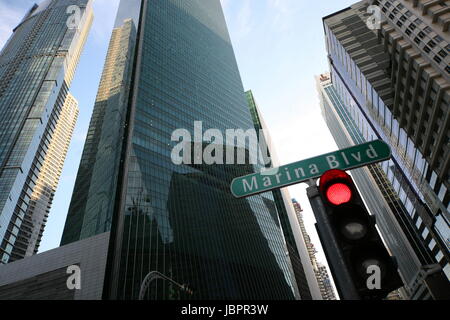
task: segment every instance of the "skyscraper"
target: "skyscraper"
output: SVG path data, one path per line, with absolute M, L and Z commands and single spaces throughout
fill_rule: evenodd
M 323 19 L 331 71 L 331 77 L 323 76 L 318 82 L 326 120 L 338 144 L 342 147 L 380 138 L 390 144 L 393 155 L 392 159 L 383 163 L 354 171 L 353 175 L 371 211 L 377 218 L 377 224 L 391 252 L 396 256 L 404 283 L 409 296 L 414 299 L 440 298 L 448 296 L 450 274 L 449 191 L 449 103 L 450 99 L 448 14 L 442 1 L 430 2 L 426 4 L 422 1 L 363 1 Z M 381 15 L 380 27 L 374 26 L 368 5 L 376 5 Z
M 336 298 L 333 287 L 331 283 L 330 277 L 327 269 L 326 266 L 319 262 L 317 265 L 317 272 L 319 281 L 319 285 L 324 300 L 336 300 Z
M 291 199 L 288 189 L 285 188 L 272 191 L 274 199 L 274 203 L 279 213 L 281 225 L 284 233 L 289 254 L 295 276 L 302 300 L 320 300 L 321 298 L 318 286 L 319 285 L 314 276 L 314 269 L 308 255 L 308 240 L 302 232 L 298 223 L 294 209 L 290 200 Z M 265 144 L 268 148 L 268 154 L 270 158 L 270 163 L 266 165 L 267 169 L 280 166 L 275 148 L 272 144 L 268 128 L 259 109 L 254 96 L 251 90 L 246 92 L 248 103 L 254 124 L 255 128 L 259 133 L 261 129 L 263 134 L 258 137 L 265 140 Z
M 72 95 L 68 93 L 55 127 L 53 135 L 48 145 L 48 149 L 35 184 L 28 208 L 20 229 L 10 260 L 12 261 L 36 254 L 38 250 L 53 199 L 61 174 L 71 139 L 79 113 L 78 103 Z
M 258 168 L 252 165 L 220 164 L 207 165 L 197 158 L 195 162 L 178 165 L 172 161 L 171 152 L 176 144 L 171 137 L 176 130 L 183 129 L 194 133 L 194 122 L 201 121 L 204 129 L 216 129 L 224 134 L 227 129 L 255 129 L 247 102 L 219 0 L 203 1 L 145 0 L 134 8 L 123 6 L 129 17 L 136 16 L 130 9 L 140 10 L 139 22 L 136 27 L 136 46 L 132 45 L 131 33 L 124 32 L 117 52 L 112 37 L 108 57 L 118 54 L 122 72 L 118 76 L 117 99 L 109 94 L 97 99 L 62 241 L 62 245 L 111 231 L 107 271 L 103 296 L 107 299 L 137 299 L 145 277 L 156 270 L 174 281 L 154 280 L 145 292 L 145 299 L 293 299 L 299 296 L 277 210 L 271 193 L 238 201 L 231 194 L 229 187 L 233 178 L 253 172 Z M 192 297 L 173 285 L 173 281 L 188 285 L 193 291 Z M 234 147 L 219 141 L 210 141 L 227 150 L 236 151 Z M 111 115 L 108 108 L 116 110 L 116 123 L 105 120 Z M 101 81 L 105 88 L 112 85 L 106 83 L 108 62 Z M 194 141 L 194 147 L 203 146 L 202 141 Z M 122 11 L 117 17 L 125 18 Z
M 321 296 L 323 300 L 336 300 L 336 298 L 333 287 L 332 288 L 330 277 L 327 270 L 325 266 L 317 261 L 316 255 L 317 251 L 306 229 L 303 217 L 303 210 L 301 206 L 296 199 L 292 199 L 292 202 L 300 227 L 308 251 L 309 259 L 311 262 L 313 269 L 319 288 Z
M 55 147 L 49 152 L 60 161 L 65 157 L 65 146 L 69 141 L 55 142 L 61 138 L 70 140 L 71 135 L 70 130 L 63 136 L 54 139 L 55 131 L 62 130 L 65 120 L 60 120 L 65 109 L 70 107 L 72 99 L 67 94 L 93 18 L 90 0 L 70 0 L 52 1 L 48 0 L 32 7 L 17 27 L 0 54 L 0 221 L 0 263 L 8 263 L 13 255 L 13 260 L 36 252 L 47 216 L 42 210 L 48 210 L 58 178 L 59 162 L 52 172 L 40 173 L 48 163 L 49 148 Z M 45 190 L 40 189 L 47 178 L 51 187 Z M 44 196 L 37 202 L 37 198 L 42 191 Z M 33 205 L 39 205 L 39 209 Z
M 131 78 L 131 70 L 133 63 L 136 40 L 136 28 L 132 19 L 126 19 L 122 22 L 118 21 L 113 30 L 91 120 L 73 193 L 62 241 L 62 245 L 110 230 L 114 201 L 117 185 L 118 173 L 125 128 Z

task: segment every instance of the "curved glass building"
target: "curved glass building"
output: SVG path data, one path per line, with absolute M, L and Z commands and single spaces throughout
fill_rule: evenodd
M 63 245 L 111 230 L 107 270 L 103 299 L 138 299 L 143 280 L 151 272 L 158 271 L 171 281 L 160 279 L 152 281 L 145 292 L 145 299 L 183 300 L 192 299 L 297 299 L 299 295 L 277 208 L 272 193 L 238 200 L 230 193 L 230 184 L 233 178 L 254 172 L 262 168 L 255 165 L 219 164 L 207 165 L 199 159 L 193 164 L 174 165 L 170 155 L 177 142 L 172 141 L 172 132 L 184 128 L 194 136 L 194 122 L 202 122 L 203 130 L 216 129 L 226 136 L 226 129 L 254 130 L 254 124 L 246 99 L 234 53 L 219 0 L 152 0 L 121 3 L 116 27 L 120 29 L 137 21 L 135 38 L 131 31 L 123 33 L 120 41 L 117 28 L 111 41 L 108 56 L 117 55 L 112 61 L 107 60 L 100 90 L 104 92 L 107 87 L 116 88 L 103 96 L 98 96 L 62 241 Z M 121 70 L 122 79 L 115 79 L 108 85 L 106 69 Z M 227 151 L 239 151 L 232 146 L 219 141 L 209 141 Z M 133 4 L 140 14 L 138 19 L 126 20 L 125 9 L 130 19 L 137 16 L 129 6 Z M 189 286 L 192 294 L 181 289 L 176 283 Z M 204 146 L 201 141 L 195 141 L 193 149 Z M 246 145 L 245 154 L 252 152 L 251 146 Z

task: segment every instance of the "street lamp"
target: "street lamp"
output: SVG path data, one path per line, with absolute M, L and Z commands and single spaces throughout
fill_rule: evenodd
M 160 279 L 162 279 L 170 282 L 174 284 L 180 288 L 182 290 L 192 295 L 193 291 L 185 284 L 181 284 L 168 277 L 161 273 L 157 271 L 152 271 L 145 277 L 141 285 L 139 296 L 139 300 L 144 300 L 145 295 L 146 291 L 153 280 Z

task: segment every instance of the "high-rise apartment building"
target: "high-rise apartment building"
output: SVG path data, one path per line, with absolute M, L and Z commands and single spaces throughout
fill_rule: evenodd
M 65 109 L 64 104 L 71 105 L 71 97 L 67 98 L 70 85 L 93 18 L 90 0 L 48 0 L 32 7 L 16 28 L 0 54 L 0 216 L 0 263 L 8 263 L 12 257 L 17 259 L 35 252 L 39 244 L 41 233 L 46 220 L 46 211 L 51 204 L 52 192 L 56 184 L 59 167 L 53 168 L 55 172 L 40 173 L 48 163 L 49 148 L 53 145 L 50 157 L 56 157 L 61 161 L 65 156 L 64 146 L 59 150 L 53 137 L 60 127 L 64 127 L 64 120 L 59 121 Z M 48 179 L 51 187 L 45 190 L 41 189 L 43 182 Z M 42 191 L 45 199 L 37 200 Z M 64 139 L 71 139 L 68 131 Z M 66 145 L 67 141 L 59 145 Z
M 10 261 L 18 260 L 26 256 L 30 256 L 37 253 L 51 206 L 58 184 L 62 171 L 79 112 L 78 103 L 72 94 L 68 93 L 58 119 L 51 139 L 48 145 L 48 149 L 36 181 L 27 211 L 19 231 L 18 236 L 11 257 Z
M 292 202 L 295 212 L 307 249 L 310 260 L 313 268 L 314 274 L 318 284 L 321 296 L 323 300 L 336 300 L 336 297 L 334 291 L 326 266 L 317 261 L 316 255 L 317 251 L 306 229 L 303 217 L 303 210 L 301 206 L 296 199 L 292 199 Z
M 336 298 L 329 274 L 326 266 L 319 262 L 317 265 L 317 271 L 319 282 L 319 287 L 320 287 L 323 298 L 323 300 L 336 300 Z
M 440 298 L 448 296 L 450 274 L 449 183 L 449 118 L 450 112 L 449 51 L 448 9 L 443 1 L 363 1 L 323 19 L 331 71 L 331 76 L 323 75 L 318 81 L 325 118 L 339 146 L 343 147 L 377 139 L 385 140 L 392 148 L 392 160 L 352 171 L 353 176 L 371 212 L 376 216 L 378 225 L 388 247 L 397 260 L 407 295 L 414 299 Z M 377 6 L 381 19 L 379 29 L 374 22 L 369 5 Z
M 111 235 L 103 299 L 137 299 L 142 288 L 144 299 L 294 299 L 299 297 L 277 209 L 271 193 L 240 200 L 233 198 L 229 187 L 233 178 L 254 172 L 258 166 L 216 163 L 209 166 L 198 157 L 191 163 L 175 164 L 171 157 L 173 149 L 178 143 L 171 138 L 179 128 L 195 136 L 194 122 L 201 122 L 204 130 L 215 129 L 225 135 L 226 129 L 254 129 L 224 17 L 219 0 L 203 1 L 147 0 L 120 7 L 133 17 L 132 9 L 140 11 L 134 47 L 131 22 L 121 31 L 115 30 L 107 57 L 117 56 L 118 62 L 115 66 L 106 63 L 100 90 L 107 92 L 104 97 L 98 96 L 62 240 L 62 246 L 109 231 Z M 107 81 L 109 68 L 117 68 L 117 95 L 109 91 L 115 81 Z M 156 280 L 145 285 L 145 277 L 155 271 L 174 281 Z M 236 151 L 236 147 L 217 140 L 211 142 L 221 149 Z M 191 296 L 173 283 L 188 284 L 193 292 Z M 195 149 L 206 144 L 197 138 L 192 143 Z M 118 12 L 121 19 L 125 18 L 123 12 Z M 246 154 L 253 150 L 246 146 Z M 110 116 L 116 123 L 109 121 Z

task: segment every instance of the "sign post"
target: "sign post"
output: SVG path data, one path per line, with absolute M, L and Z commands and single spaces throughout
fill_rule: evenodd
M 318 178 L 328 171 L 334 169 L 339 169 L 344 171 L 361 167 L 371 164 L 387 160 L 391 158 L 391 150 L 389 146 L 380 139 L 370 142 L 312 158 L 276 168 L 268 171 L 250 175 L 234 179 L 231 185 L 231 192 L 237 198 L 241 198 L 250 196 L 308 181 L 308 180 Z
M 333 275 L 337 276 L 335 280 L 341 297 L 346 300 L 359 300 L 361 297 L 355 283 L 345 257 L 345 253 L 341 247 L 342 243 L 338 241 L 336 230 L 336 221 L 332 220 L 329 207 L 325 206 L 315 181 L 315 179 L 335 171 L 339 171 L 346 175 L 344 171 L 366 166 L 375 163 L 391 159 L 391 149 L 386 143 L 380 140 L 370 142 L 333 152 L 266 171 L 234 179 L 231 184 L 231 192 L 237 198 L 243 198 L 304 182 L 310 181 L 307 193 L 317 222 L 316 227 L 327 257 Z M 357 233 L 358 229 L 344 229 L 350 232 L 350 236 L 363 236 Z M 338 177 L 335 184 L 340 186 L 338 190 L 342 191 L 343 182 Z M 355 209 L 353 213 L 364 216 L 365 211 L 361 212 Z M 348 202 L 355 196 L 351 196 L 342 203 Z M 354 184 L 346 184 L 348 191 L 352 190 L 349 186 Z M 331 203 L 338 207 L 341 202 Z M 370 238 L 371 244 L 376 240 Z M 326 177 L 322 183 L 326 183 Z M 330 194 L 336 196 L 335 192 Z M 360 208 L 358 205 L 353 207 Z

